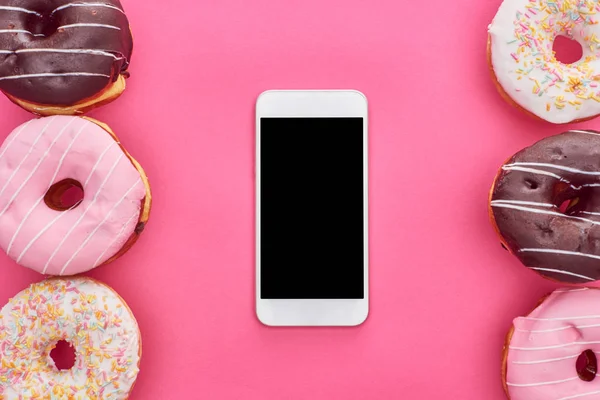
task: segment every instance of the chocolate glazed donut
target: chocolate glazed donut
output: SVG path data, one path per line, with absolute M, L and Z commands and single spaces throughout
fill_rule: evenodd
M 122 93 L 133 46 L 128 20 L 118 0 L 94 0 L 84 1 L 62 0 L 0 0 L 0 88 L 9 98 L 25 108 L 39 114 L 72 114 L 84 112 L 96 105 L 110 101 Z
M 490 215 L 492 223 L 501 237 L 504 246 L 526 266 L 553 280 L 569 283 L 582 283 L 600 279 L 600 133 L 592 131 L 578 131 L 572 130 L 540 141 L 514 155 L 499 171 L 490 194 Z

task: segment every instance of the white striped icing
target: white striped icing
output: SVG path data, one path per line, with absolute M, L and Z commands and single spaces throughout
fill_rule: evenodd
M 12 204 L 15 199 L 20 193 L 34 175 L 40 166 L 50 153 L 52 149 L 69 126 L 69 125 L 75 121 L 74 119 L 68 122 L 60 131 L 54 138 L 43 154 L 39 159 L 35 166 L 28 175 L 11 197 L 5 206 L 0 212 L 0 219 L 6 211 Z M 19 170 L 18 167 L 15 172 Z M 31 150 L 35 147 L 33 147 L 29 150 Z M 32 153 L 28 153 L 28 157 L 29 155 Z
M 529 361 L 514 361 L 510 362 L 513 364 L 520 365 L 529 365 L 542 364 L 556 362 L 565 360 L 570 359 L 578 358 L 580 355 L 580 353 L 577 354 L 563 357 L 561 357 L 548 359 Z
M 599 395 L 600 393 L 600 391 L 594 391 L 590 392 L 587 392 L 574 395 L 565 397 L 562 397 L 556 400 L 570 400 L 578 398 L 585 397 L 593 395 Z
M 73 145 L 79 136 L 90 123 L 84 119 L 85 122 L 74 137 L 69 144 L 67 148 L 63 153 L 55 170 L 54 173 L 47 186 L 48 190 L 55 181 L 57 175 L 61 168 L 63 164 L 64 160 L 69 153 Z M 18 236 L 21 230 L 27 221 L 31 214 L 43 200 L 45 196 L 45 191 L 27 212 L 18 226 L 10 241 L 6 251 L 6 253 L 10 255 L 10 254 L 14 241 Z M 73 208 L 77 206 L 77 204 L 73 204 Z
M 19 263 L 34 243 L 47 231 L 57 222 L 64 216 L 68 214 L 65 212 L 60 213 L 53 219 L 42 229 L 36 234 L 24 248 L 17 258 L 17 263 Z M 90 179 L 93 175 L 97 168 L 108 151 L 118 143 L 113 141 L 105 148 L 99 157 L 91 170 L 88 175 L 83 185 L 84 191 Z
M 595 184 L 587 184 L 579 186 L 574 185 L 567 179 L 561 176 L 551 172 L 532 168 L 521 167 L 517 166 L 512 166 L 503 166 L 502 169 L 506 171 L 514 171 L 527 172 L 535 174 L 549 176 L 559 180 L 565 183 L 570 185 L 574 190 L 579 190 L 583 187 L 594 185 Z
M 600 172 L 596 171 L 586 171 L 570 167 L 554 164 L 549 163 L 527 162 L 514 162 L 516 163 L 506 164 L 505 167 L 523 166 L 544 167 L 549 168 L 556 169 L 577 174 L 596 176 L 600 176 Z
M 27 30 L 21 29 L 0 29 L 0 33 L 22 33 L 31 35 L 35 37 L 45 37 L 45 35 L 43 34 L 35 34 L 32 32 Z
M 517 205 L 501 203 L 496 203 L 491 205 L 494 207 L 512 209 L 522 211 L 534 213 L 554 216 L 583 221 L 596 225 L 600 225 L 600 221 L 595 221 L 587 218 L 564 214 L 559 212 L 544 210 L 533 208 L 519 206 Z
M 530 269 L 538 271 L 550 272 L 555 273 L 572 276 L 592 281 L 595 281 L 596 279 L 590 277 L 559 269 L 555 269 L 536 267 L 529 267 Z
M 121 239 L 126 228 L 134 219 L 134 218 L 138 218 L 139 214 L 140 213 L 136 212 L 135 213 L 131 215 L 123 225 L 121 229 L 111 242 L 97 258 L 94 263 L 92 267 L 97 267 L 100 261 L 106 253 L 117 241 Z
M 28 78 L 51 77 L 64 77 L 71 76 L 75 77 L 80 76 L 94 76 L 101 77 L 110 78 L 110 75 L 102 74 L 98 73 L 78 72 L 67 72 L 63 73 L 40 73 L 17 75 L 0 77 L 0 81 L 3 80 L 7 80 Z
M 593 319 L 600 319 L 600 315 L 585 315 L 581 316 L 576 316 L 562 317 L 546 318 L 524 317 L 519 317 L 519 319 L 527 320 L 532 321 L 565 321 L 572 320 Z
M 32 48 L 30 49 L 21 49 L 13 51 L 7 50 L 0 50 L 0 53 L 5 54 L 11 54 L 34 53 L 44 52 L 51 53 L 80 54 L 105 56 L 113 58 L 116 60 L 123 59 L 123 57 L 119 57 L 109 52 L 100 50 L 90 49 L 68 49 L 46 48 Z
M 112 214 L 117 207 L 122 203 L 133 189 L 141 182 L 141 178 L 138 179 L 113 206 L 106 214 L 103 220 L 90 232 L 86 238 L 75 251 L 71 257 L 66 261 L 61 270 L 59 274 L 64 275 L 68 267 L 71 263 L 77 256 L 80 252 L 89 242 L 96 233 L 104 224 Z M 91 205 L 93 205 L 94 200 Z
M 590 215 L 600 216 L 600 212 L 594 212 L 584 211 L 580 211 L 580 213 Z
M 556 208 L 557 206 L 553 204 L 527 201 L 513 200 L 494 200 L 490 202 L 492 205 L 497 204 L 503 204 L 524 205 L 528 205 L 541 207 L 550 208 Z
M 124 155 L 125 154 L 121 153 L 113 164 L 108 172 L 99 188 L 94 195 L 93 199 L 80 216 L 75 223 L 67 232 L 58 245 L 52 253 L 44 266 L 42 273 L 45 274 L 52 260 L 56 254 L 61 248 L 74 230 L 81 222 L 87 213 L 90 209 L 97 201 L 98 197 L 108 180 L 109 180 L 120 161 L 123 159 Z M 61 274 L 63 272 L 61 269 Z
M 531 347 L 519 347 L 509 346 L 509 348 L 513 350 L 528 351 L 537 351 L 567 347 L 577 345 L 595 345 L 600 344 L 600 341 L 589 341 L 587 342 L 572 342 L 549 346 Z
M 529 383 L 521 384 L 511 383 L 509 382 L 505 383 L 509 386 L 518 387 L 530 387 L 541 386 L 558 384 L 567 382 L 575 380 L 580 378 L 577 376 L 560 380 L 544 382 Z
M 570 251 L 554 249 L 538 248 L 524 248 L 519 250 L 519 252 L 527 252 L 548 253 L 566 255 L 580 256 L 585 257 L 596 259 L 600 259 L 600 256 L 592 254 Z
M 35 15 L 39 17 L 43 16 L 39 13 L 33 10 L 31 10 L 19 7 L 9 6 L 0 6 L 0 10 L 13 11 L 26 13 Z
M 42 137 L 45 132 L 52 123 L 56 117 L 51 117 L 47 122 L 45 126 L 40 132 L 35 139 L 32 146 L 28 150 L 25 156 L 21 160 L 17 166 L 13 171 L 0 190 L 0 197 L 2 195 L 14 177 L 18 172 L 24 163 L 34 150 L 36 144 Z
M 570 325 L 557 328 L 538 330 L 537 330 L 514 329 L 518 332 L 531 333 L 547 333 L 554 332 L 571 329 L 575 328 L 578 329 L 584 329 L 595 328 L 600 327 L 600 324 L 592 324 L 590 325 L 580 325 L 572 326 Z
M 117 30 L 121 30 L 119 27 L 111 25 L 106 24 L 92 23 L 73 23 L 75 24 L 71 24 L 60 26 L 56 30 L 75 28 L 82 27 L 92 27 L 105 28 Z
M 79 3 L 69 3 L 58 7 L 51 12 L 51 14 L 53 14 L 58 11 L 68 8 L 73 7 L 103 7 L 113 9 L 118 11 L 122 13 L 124 13 L 125 12 L 121 9 L 115 6 L 109 4 L 101 3 L 86 2 L 83 2 Z
M 8 141 L 5 146 L 2 147 L 2 151 L 0 153 L 0 160 L 4 157 L 5 153 L 10 149 L 12 145 L 19 136 L 29 125 L 33 120 L 29 120 L 19 128 L 18 129 L 15 133 L 8 138 Z
M 109 144 L 103 151 L 92 168 L 85 181 L 84 182 L 83 186 L 84 190 L 88 185 L 89 181 L 107 153 L 112 148 L 118 145 L 120 143 L 116 141 L 114 141 Z

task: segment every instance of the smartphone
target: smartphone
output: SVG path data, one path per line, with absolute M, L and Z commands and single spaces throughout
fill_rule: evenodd
M 364 322 L 368 314 L 368 109 L 366 97 L 360 92 L 351 90 L 315 91 L 266 91 L 259 96 L 256 107 L 256 310 L 259 321 L 270 326 L 355 326 Z

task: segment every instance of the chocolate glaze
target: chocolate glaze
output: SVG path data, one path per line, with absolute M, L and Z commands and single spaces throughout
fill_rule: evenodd
M 133 44 L 128 22 L 119 0 L 0 0 L 0 90 L 22 100 L 45 105 L 71 105 L 85 99 L 97 95 L 118 78 L 119 74 L 125 74 L 131 56 Z M 107 54 L 72 53 L 58 52 L 18 52 L 24 49 L 99 50 Z M 7 77 L 43 73 L 81 73 L 96 74 L 92 76 L 52 76 L 6 79 Z M 62 28 L 74 24 L 99 24 L 119 28 L 115 29 L 104 26 L 78 26 Z M 79 4 L 81 6 L 71 6 L 56 10 L 60 6 Z M 12 8 L 24 9 L 30 11 L 16 10 Z M 5 30 L 15 30 L 14 34 Z
M 493 217 L 504 242 L 523 264 L 552 279 L 564 282 L 579 283 L 600 279 L 600 133 L 590 131 L 570 131 L 565 133 L 544 139 L 514 155 L 503 167 L 492 190 L 492 207 Z M 576 203 L 563 212 L 559 208 L 565 201 L 578 199 Z

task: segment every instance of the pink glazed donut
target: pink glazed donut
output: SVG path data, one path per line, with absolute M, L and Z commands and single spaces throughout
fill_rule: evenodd
M 504 350 L 504 363 L 503 368 L 504 386 L 510 400 L 545 400 L 596 399 L 600 398 L 600 378 L 598 374 L 598 363 L 596 357 L 600 357 L 600 290 L 589 288 L 574 288 L 572 289 L 558 289 L 541 301 L 535 310 L 527 316 L 515 319 L 513 328 L 509 332 Z
M 19 264 L 47 275 L 72 275 L 87 271 L 117 258 L 131 247 L 143 229 L 149 217 L 151 198 L 147 177 L 141 167 L 121 146 L 118 140 L 106 125 L 92 119 L 66 116 L 53 116 L 29 121 L 14 130 L 7 138 L 0 149 L 0 247 Z M 68 205 L 62 201 L 67 190 L 77 188 L 84 193 L 76 203 Z

